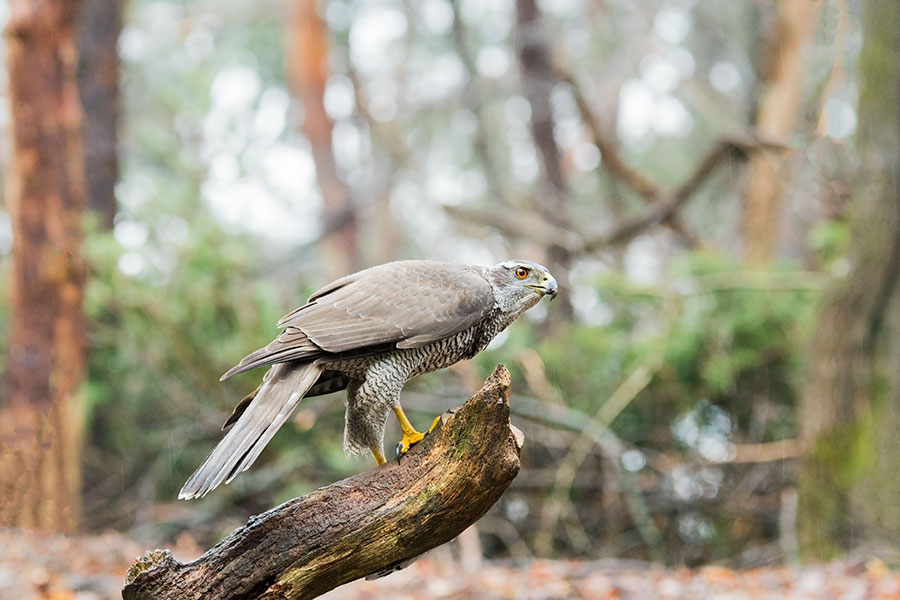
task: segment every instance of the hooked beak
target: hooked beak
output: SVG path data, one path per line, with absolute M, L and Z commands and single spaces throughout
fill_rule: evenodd
M 544 289 L 544 295 L 549 295 L 551 301 L 556 298 L 558 291 L 558 285 L 555 279 L 551 278 L 547 283 Z
M 543 296 L 550 296 L 551 301 L 556 298 L 558 291 L 558 285 L 555 279 L 551 277 L 549 277 L 542 286 L 533 285 L 528 287 L 539 293 Z

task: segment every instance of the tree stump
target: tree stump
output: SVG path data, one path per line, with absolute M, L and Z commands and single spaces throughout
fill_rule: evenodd
M 488 511 L 519 472 L 519 453 L 524 440 L 521 432 L 509 424 L 509 372 L 500 364 L 481 389 L 456 411 L 442 415 L 439 426 L 401 459 L 319 489 L 254 517 L 196 560 L 182 565 L 166 550 L 149 551 L 129 569 L 122 594 L 125 600 L 165 599 L 311 599 L 354 579 L 395 570 L 425 552 L 454 538 Z

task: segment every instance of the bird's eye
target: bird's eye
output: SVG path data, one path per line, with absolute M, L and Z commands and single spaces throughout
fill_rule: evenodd
M 529 272 L 527 268 L 522 267 L 520 267 L 516 269 L 515 274 L 517 278 L 522 279 L 526 278 Z

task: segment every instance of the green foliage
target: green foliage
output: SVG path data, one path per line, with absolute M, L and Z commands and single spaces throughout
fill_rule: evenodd
M 809 242 L 810 246 L 825 264 L 830 264 L 836 259 L 845 255 L 850 236 L 846 221 L 834 220 L 828 220 L 817 224 L 809 233 Z
M 613 428 L 626 439 L 638 442 L 646 438 L 653 423 L 666 425 L 703 402 L 722 407 L 738 422 L 737 439 L 749 427 L 759 403 L 780 407 L 783 419 L 769 422 L 758 441 L 781 439 L 792 432 L 792 416 L 801 364 L 802 343 L 817 293 L 806 286 L 795 287 L 792 269 L 777 268 L 765 273 L 746 273 L 732 261 L 721 256 L 694 254 L 673 263 L 666 284 L 657 288 L 636 287 L 619 276 L 608 276 L 597 282 L 597 296 L 614 316 L 605 326 L 574 325 L 538 346 L 550 380 L 569 405 L 591 415 L 638 366 L 659 364 L 655 377 L 617 420 Z
M 787 407 L 795 405 L 803 338 L 817 294 L 803 287 L 795 287 L 792 270 L 776 268 L 766 273 L 742 273 L 740 267 L 719 257 L 694 256 L 676 266 L 674 276 L 690 290 L 680 298 L 681 308 L 668 335 L 666 361 L 674 371 L 675 396 L 685 399 L 700 398 L 728 408 L 743 426 L 749 426 L 755 403 L 759 401 Z M 759 442 L 781 438 L 787 431 L 768 431 Z

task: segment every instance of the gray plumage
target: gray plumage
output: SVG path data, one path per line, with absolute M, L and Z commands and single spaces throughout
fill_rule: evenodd
M 399 404 L 400 391 L 407 380 L 417 375 L 443 368 L 475 355 L 523 312 L 537 303 L 545 294 L 555 298 L 558 284 L 544 267 L 527 261 L 507 261 L 490 268 L 435 261 L 401 261 L 376 266 L 336 280 L 313 294 L 307 303 L 282 318 L 278 325 L 285 328 L 273 342 L 249 355 L 223 375 L 222 379 L 256 367 L 272 365 L 258 388 L 238 404 L 225 426 L 234 425 L 183 487 L 178 498 L 196 498 L 229 481 L 252 464 L 302 398 L 347 389 L 344 451 L 354 455 L 369 449 L 381 452 L 387 414 Z

